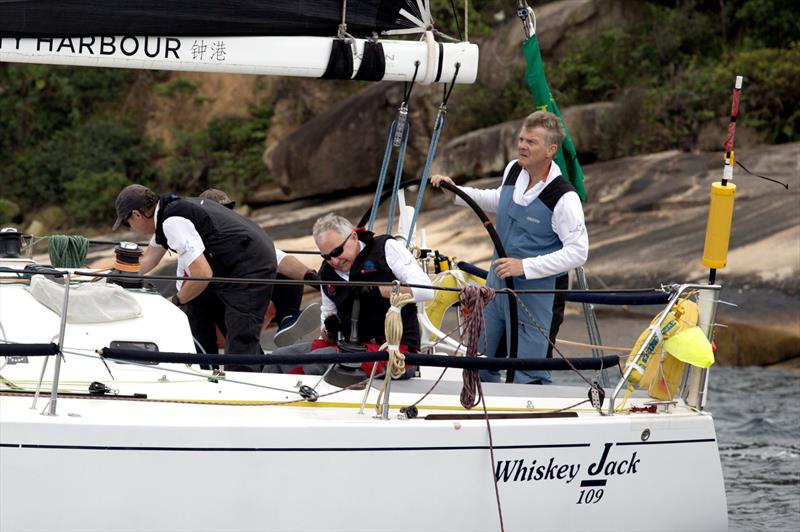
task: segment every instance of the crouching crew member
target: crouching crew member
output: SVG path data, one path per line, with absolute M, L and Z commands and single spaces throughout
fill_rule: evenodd
M 122 223 L 143 236 L 154 236 L 157 252 L 142 258 L 142 271 L 151 271 L 169 249 L 175 252 L 191 277 L 226 277 L 248 279 L 275 279 L 277 266 L 274 245 L 262 228 L 252 221 L 213 201 L 200 198 L 181 198 L 173 194 L 159 197 L 145 186 L 134 184 L 124 188 L 116 198 L 117 219 L 113 227 L 115 231 Z M 262 352 L 259 343 L 259 333 L 272 290 L 272 284 L 232 283 L 215 283 L 216 293 L 225 309 L 224 318 L 226 328 L 225 353 L 256 354 Z M 209 285 L 209 281 L 185 281 L 172 300 L 179 305 L 189 302 L 204 292 Z

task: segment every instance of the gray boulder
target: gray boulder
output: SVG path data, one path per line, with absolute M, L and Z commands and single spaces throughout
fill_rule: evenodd
M 458 177 L 486 177 L 500 175 L 508 162 L 516 156 L 516 147 L 518 134 L 524 119 L 519 119 L 474 131 L 453 139 L 440 146 L 439 151 L 432 168 L 433 172 Z M 602 126 L 604 119 L 619 106 L 608 101 L 565 108 L 562 114 L 578 153 L 590 160 L 595 160 L 602 147 L 604 137 Z
M 453 139 L 441 146 L 432 167 L 432 174 L 443 174 L 458 178 L 463 177 L 486 177 L 500 175 L 509 161 L 516 157 L 516 145 L 519 131 L 522 123 L 521 119 L 477 130 Z
M 350 97 L 312 119 L 287 136 L 265 154 L 265 161 L 272 176 L 289 199 L 372 186 L 376 183 L 380 170 L 390 125 L 402 100 L 402 84 L 379 83 L 360 93 Z M 405 159 L 404 176 L 409 177 L 419 173 L 426 157 L 436 109 L 429 102 L 429 87 L 415 87 L 410 106 L 409 119 L 412 125 Z M 393 159 L 386 179 L 393 177 L 395 168 Z

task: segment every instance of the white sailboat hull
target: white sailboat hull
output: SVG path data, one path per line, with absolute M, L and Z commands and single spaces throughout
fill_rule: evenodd
M 493 473 L 497 479 L 506 530 L 727 530 L 727 510 L 712 417 L 690 413 L 657 415 L 491 420 L 495 457 L 490 457 L 485 420 L 381 420 L 358 414 L 355 408 L 190 405 L 97 399 L 60 399 L 58 417 L 44 416 L 29 408 L 30 398 L 2 397 L 2 447 L 0 451 L 0 527 L 4 530 L 344 530 L 499 530 Z
M 727 506 L 712 416 L 679 403 L 666 412 L 642 412 L 648 395 L 636 391 L 627 401 L 626 411 L 609 417 L 587 405 L 587 386 L 482 384 L 491 423 L 492 451 L 482 409 L 465 410 L 460 404 L 460 370 L 448 370 L 458 381 L 446 379 L 433 386 L 440 371 L 422 367 L 423 377 L 391 383 L 389 420 L 373 417 L 380 380 L 369 390 L 364 414 L 359 412 L 365 391 L 340 389 L 314 376 L 228 372 L 224 379 L 200 368 L 177 364 L 139 365 L 100 359 L 94 350 L 118 343 L 151 344 L 161 351 L 190 352 L 193 346 L 186 315 L 156 292 L 133 290 L 127 292 L 141 308 L 142 316 L 105 323 L 66 323 L 55 415 L 48 415 L 55 360 L 42 372 L 43 357 L 2 356 L 0 365 L 0 531 L 190 531 L 217 530 L 345 531 L 500 530 L 494 483 L 496 479 L 506 531 L 661 530 L 727 530 Z M 24 280 L 0 272 L 0 342 L 27 344 L 59 341 L 60 317 L 32 296 Z M 297 392 L 300 383 L 317 389 L 319 400 L 305 403 Z M 418 402 L 419 417 L 401 420 L 399 409 Z M 90 395 L 91 383 L 103 383 L 111 390 L 103 395 Z M 21 270 L 25 259 L 11 259 L 0 264 Z M 31 408 L 40 375 L 44 375 L 36 408 Z

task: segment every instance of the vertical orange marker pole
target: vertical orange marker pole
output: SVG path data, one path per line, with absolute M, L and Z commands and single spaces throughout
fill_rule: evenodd
M 726 265 L 731 228 L 736 187 L 732 182 L 733 176 L 734 154 L 733 147 L 740 94 L 743 77 L 737 75 L 733 92 L 731 114 L 725 146 L 723 177 L 721 181 L 712 183 L 707 227 L 704 251 L 702 262 L 709 270 L 709 285 L 716 285 L 716 270 Z M 689 406 L 703 410 L 705 405 L 708 389 L 708 375 L 709 369 L 690 366 L 686 375 L 687 389 L 685 393 L 686 401 Z M 701 289 L 698 298 L 699 315 L 698 324 L 708 338 L 713 342 L 719 287 Z
M 703 265 L 710 268 L 709 279 L 709 284 L 715 284 L 716 270 L 726 265 L 732 221 L 736 187 L 732 182 L 735 157 L 733 147 L 742 81 L 742 76 L 737 76 L 733 92 L 731 114 L 725 145 L 723 176 L 721 181 L 712 183 L 710 204 L 703 258 Z

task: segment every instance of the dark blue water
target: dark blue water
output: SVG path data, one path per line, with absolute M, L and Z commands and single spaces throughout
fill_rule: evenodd
M 768 369 L 757 367 L 733 368 L 711 367 L 707 408 L 714 416 L 726 488 L 730 531 L 800 531 L 800 400 L 800 372 Z

